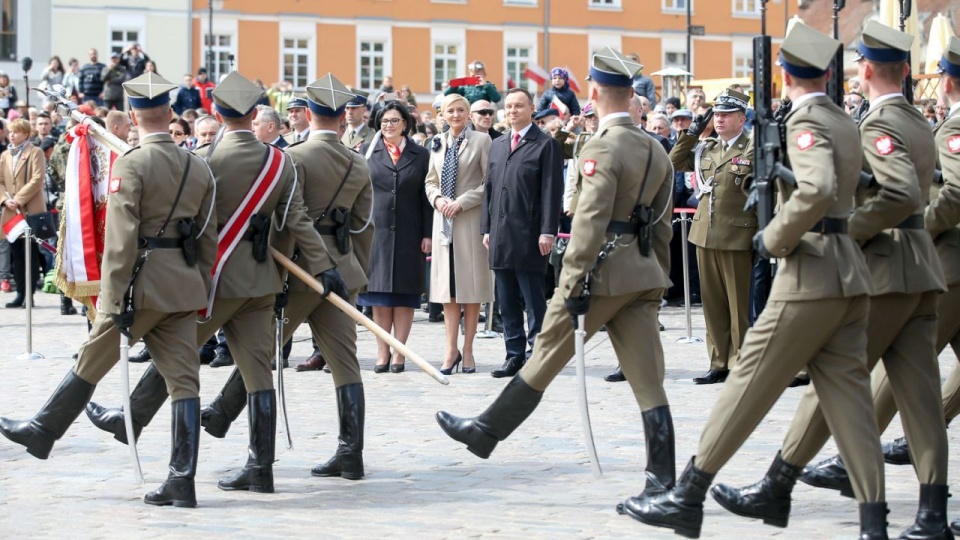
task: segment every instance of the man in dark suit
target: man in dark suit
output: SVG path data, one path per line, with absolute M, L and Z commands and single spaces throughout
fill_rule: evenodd
M 513 377 L 524 364 L 532 349 L 535 337 L 539 333 L 546 308 L 544 284 L 548 255 L 552 249 L 557 231 L 563 189 L 562 152 L 559 142 L 532 125 L 534 107 L 532 97 L 525 89 L 515 88 L 506 93 L 505 109 L 511 132 L 493 142 L 490 150 L 483 204 L 481 229 L 484 245 L 489 249 L 489 264 L 495 275 L 497 300 L 501 308 L 506 348 L 506 360 L 501 370 L 492 371 L 493 378 Z M 524 333 L 524 308 L 528 319 L 528 332 Z
M 290 145 L 282 136 L 280 132 L 280 128 L 282 124 L 279 114 L 276 110 L 269 106 L 259 105 L 257 107 L 258 112 L 253 121 L 253 131 L 256 137 L 260 142 L 267 143 L 282 149 Z

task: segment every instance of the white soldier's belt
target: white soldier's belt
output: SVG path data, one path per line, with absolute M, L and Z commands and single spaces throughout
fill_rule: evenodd
M 695 164 L 695 179 L 697 187 L 697 191 L 696 196 L 699 201 L 704 195 L 708 195 L 708 207 L 709 225 L 712 225 L 712 220 L 714 213 L 714 206 L 715 196 L 713 193 L 713 188 L 714 176 L 704 179 L 700 165 L 701 157 L 706 145 L 705 142 L 700 142 L 696 148 L 694 160 Z
M 200 311 L 201 316 L 207 318 L 212 314 L 212 310 L 220 275 L 227 261 L 244 236 L 252 216 L 257 213 L 279 183 L 281 177 L 285 155 L 277 148 L 269 146 L 264 164 L 255 181 L 238 207 L 218 234 L 217 257 L 211 270 L 212 278 L 212 283 L 206 308 Z

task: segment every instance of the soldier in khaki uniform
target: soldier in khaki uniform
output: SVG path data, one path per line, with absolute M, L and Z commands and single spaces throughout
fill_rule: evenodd
M 334 263 L 305 210 L 292 160 L 277 148 L 257 140 L 251 131 L 257 102 L 264 96 L 262 89 L 236 72 L 232 72 L 212 91 L 215 114 L 226 127 L 222 140 L 207 147 L 209 164 L 217 183 L 217 208 L 220 255 L 215 266 L 215 290 L 210 299 L 213 303 L 205 321 L 196 328 L 197 347 L 223 327 L 237 365 L 227 384 L 235 382 L 240 391 L 229 395 L 240 411 L 248 403 L 249 448 L 247 465 L 236 475 L 221 480 L 218 485 L 222 490 L 247 490 L 265 493 L 274 492 L 272 465 L 275 457 L 276 401 L 271 374 L 271 360 L 274 356 L 273 309 L 276 295 L 282 291 L 281 276 L 267 249 L 272 228 L 285 230 L 302 246 L 301 263 L 307 271 L 324 281 L 337 279 Z M 136 437 L 151 420 L 167 396 L 155 367 L 150 365 L 130 397 Z M 86 412 L 95 425 L 113 434 L 118 441 L 126 442 L 122 409 L 106 409 L 90 402 Z M 215 420 L 220 416 L 205 409 L 201 424 L 212 434 L 223 438 L 227 429 L 219 430 Z M 225 400 L 223 393 L 215 403 Z
M 824 94 L 828 67 L 840 43 L 798 22 L 783 41 L 780 60 L 785 87 L 795 105 L 786 119 L 788 156 L 796 177 L 796 187 L 780 182 L 781 210 L 753 240 L 759 253 L 768 258 L 775 256 L 781 259 L 767 306 L 747 335 L 738 362 L 734 367 L 706 423 L 698 451 L 672 492 L 651 498 L 632 498 L 622 503 L 620 510 L 646 524 L 673 529 L 695 539 L 700 533 L 705 495 L 716 473 L 730 459 L 778 399 L 796 372 L 805 367 L 823 398 L 825 414 L 843 455 L 852 459 L 857 498 L 861 503 L 861 539 L 886 539 L 883 464 L 870 396 L 865 354 L 870 285 L 870 275 L 863 254 L 852 237 L 846 233 L 861 164 L 856 125 Z M 762 483 L 738 491 L 719 484 L 710 492 L 727 510 L 785 528 L 790 512 L 790 492 L 801 467 L 778 455 Z
M 757 217 L 754 211 L 745 211 L 746 197 L 742 189 L 744 180 L 751 175 L 754 152 L 752 137 L 742 130 L 750 97 L 729 89 L 718 96 L 712 111 L 697 117 L 685 133 L 681 133 L 669 156 L 677 171 L 695 172 L 701 196 L 689 235 L 689 241 L 697 246 L 697 258 L 701 287 L 701 295 L 707 331 L 707 347 L 710 358 L 710 370 L 694 380 L 696 384 L 712 384 L 724 381 L 737 358 L 749 323 L 749 292 L 753 265 L 751 240 L 757 229 Z M 695 149 L 712 114 L 718 137 L 709 139 Z
M 197 506 L 194 483 L 198 453 L 200 418 L 198 369 L 200 365 L 195 343 L 197 309 L 203 309 L 210 285 L 210 271 L 216 256 L 216 241 L 213 179 L 202 160 L 177 147 L 167 132 L 170 113 L 169 92 L 177 87 L 151 72 L 123 84 L 141 134 L 141 144 L 116 160 L 110 180 L 101 286 L 100 305 L 88 342 L 80 348 L 77 362 L 35 418 L 22 423 L 0 418 L 0 434 L 25 447 L 33 456 L 46 460 L 55 441 L 61 438 L 92 395 L 96 385 L 117 362 L 120 339 L 130 339 L 131 343 L 143 338 L 154 354 L 154 362 L 172 397 L 172 447 L 169 476 L 159 489 L 146 495 L 144 501 L 154 505 Z M 182 221 L 195 224 L 196 258 L 191 265 L 180 246 L 186 240 L 176 226 Z M 135 273 L 132 298 L 126 296 Z
M 486 411 L 476 418 L 460 418 L 445 412 L 437 412 L 438 423 L 451 438 L 467 445 L 467 450 L 484 459 L 533 413 L 544 392 L 574 353 L 573 316 L 585 314 L 587 338 L 605 324 L 625 374 L 642 412 L 648 457 L 645 494 L 659 493 L 673 486 L 675 478 L 673 422 L 663 386 L 664 362 L 656 315 L 664 292 L 668 286 L 668 245 L 672 235 L 671 218 L 673 171 L 666 153 L 658 143 L 633 125 L 628 113 L 632 79 L 643 67 L 608 47 L 593 56 L 589 92 L 601 121 L 597 132 L 583 148 L 578 170 L 579 203 L 572 222 L 572 236 L 564 255 L 562 272 L 531 358 Z M 640 245 L 638 215 L 649 215 L 649 245 Z M 601 249 L 610 253 L 600 266 L 597 260 Z
M 366 125 L 363 120 L 364 113 L 367 111 L 367 102 L 368 93 L 351 87 L 347 89 L 356 95 L 346 106 L 346 129 L 340 140 L 345 146 L 356 151 L 364 144 L 368 144 L 373 141 L 375 130 Z
M 903 96 L 900 90 L 913 37 L 871 20 L 865 28 L 859 46 L 858 75 L 872 105 L 860 122 L 860 136 L 865 168 L 876 180 L 870 187 L 859 186 L 856 195 L 858 206 L 849 219 L 849 235 L 863 247 L 873 283 L 867 330 L 867 366 L 871 369 L 882 358 L 896 402 L 900 404 L 904 429 L 915 457 L 916 472 L 921 484 L 917 522 L 903 534 L 910 538 L 947 538 L 947 442 L 940 400 L 940 383 L 936 349 L 938 294 L 946 290 L 941 266 L 930 234 L 924 230 L 924 210 L 932 184 L 937 153 L 929 124 Z M 802 467 L 814 457 L 833 433 L 836 438 L 855 432 L 853 427 L 829 422 L 819 405 L 833 400 L 832 391 L 813 378 L 814 386 L 805 393 L 778 458 L 791 467 Z M 800 477 L 805 483 L 838 489 L 863 501 L 862 475 L 852 474 L 852 481 L 842 485 L 833 484 L 830 463 L 818 468 L 807 468 Z M 747 491 L 754 505 L 769 504 L 769 495 L 754 493 L 751 487 L 741 490 L 729 489 L 731 501 Z M 788 500 L 793 485 L 769 474 L 763 481 L 771 485 Z M 851 473 L 862 467 L 862 454 L 842 451 L 843 462 Z

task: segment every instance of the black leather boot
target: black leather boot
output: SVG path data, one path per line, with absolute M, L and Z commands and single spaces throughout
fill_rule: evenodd
M 798 480 L 814 487 L 838 490 L 842 496 L 850 498 L 855 498 L 849 477 L 842 460 L 838 454 L 813 466 L 808 466 L 804 468 Z
M 201 424 L 209 434 L 217 438 L 224 438 L 231 425 L 239 416 L 246 405 L 247 393 L 239 369 L 234 369 L 223 388 L 214 401 L 201 410 Z
M 7 308 L 24 308 L 25 297 L 24 293 L 18 288 L 16 295 L 14 300 L 4 305 Z
M 947 524 L 947 500 L 949 496 L 948 485 L 921 484 L 918 510 L 915 522 L 898 537 L 902 540 L 952 540 L 954 536 Z
M 61 315 L 76 315 L 78 310 L 73 306 L 73 302 L 71 298 L 67 297 L 62 293 L 60 293 Z
M 134 437 L 137 441 L 141 432 L 150 422 L 166 400 L 168 396 L 165 380 L 153 364 L 147 368 L 131 394 L 130 399 Z M 93 424 L 100 429 L 112 434 L 116 440 L 124 444 L 128 443 L 124 420 L 124 408 L 105 408 L 94 402 L 89 402 L 85 410 L 86 414 Z
M 950 526 L 951 532 L 953 532 L 955 536 L 960 534 L 960 519 L 951 522 Z
M 339 476 L 345 479 L 358 480 L 364 477 L 363 459 L 362 455 L 364 430 L 365 408 L 364 392 L 362 383 L 353 383 L 336 388 L 339 419 L 339 427 L 338 448 L 334 456 L 325 463 L 311 469 L 311 475 L 319 477 L 326 477 Z
M 453 439 L 467 445 L 468 450 L 482 459 L 489 457 L 499 441 L 503 441 L 529 417 L 542 399 L 543 393 L 533 389 L 517 374 L 507 384 L 500 395 L 482 414 L 474 418 L 460 418 L 443 411 L 437 413 L 436 418 L 443 431 Z
M 247 490 L 260 493 L 274 493 L 274 481 L 272 467 L 275 457 L 276 413 L 276 393 L 272 390 L 265 390 L 248 394 L 249 448 L 249 454 L 247 462 L 243 469 L 235 476 L 223 479 L 218 482 L 218 487 L 223 490 Z
M 39 459 L 47 459 L 55 441 L 61 438 L 73 422 L 79 415 L 95 390 L 95 386 L 83 380 L 71 369 L 40 411 L 29 421 L 17 421 L 0 417 L 0 433 L 13 442 L 26 447 L 28 453 Z
M 652 496 L 664 493 L 673 488 L 676 480 L 674 428 L 669 406 L 661 406 L 642 413 L 646 445 L 647 464 L 645 489 L 638 497 Z
M 149 505 L 184 507 L 192 508 L 197 506 L 194 480 L 197 466 L 199 442 L 200 412 L 199 398 L 191 398 L 172 402 L 172 417 L 171 422 L 172 444 L 168 478 L 157 490 L 147 493 L 144 498 L 144 502 Z
M 886 515 L 887 516 L 888 511 L 886 502 L 859 503 L 860 529 L 859 540 L 888 540 Z
M 694 461 L 692 457 L 677 485 L 671 490 L 656 496 L 641 498 L 636 497 L 630 498 L 618 505 L 617 509 L 618 513 L 624 513 L 641 522 L 652 526 L 673 529 L 676 534 L 690 538 L 699 538 L 703 519 L 703 504 L 708 489 L 715 475 L 697 469 L 694 465 Z
M 899 437 L 892 442 L 881 445 L 885 463 L 897 465 L 907 465 L 912 463 L 911 457 L 909 451 L 909 447 L 905 437 Z
M 732 513 L 749 518 L 762 519 L 765 524 L 783 528 L 787 527 L 791 506 L 791 493 L 801 472 L 801 467 L 789 464 L 782 460 L 779 451 L 765 477 L 758 483 L 739 489 L 725 484 L 718 484 L 711 489 L 710 494 L 719 504 Z

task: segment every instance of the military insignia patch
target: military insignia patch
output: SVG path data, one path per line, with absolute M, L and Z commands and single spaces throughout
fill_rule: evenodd
M 810 131 L 806 131 L 798 135 L 796 139 L 798 147 L 801 151 L 805 150 L 813 146 L 815 142 L 814 134 Z
M 734 157 L 731 162 L 735 165 L 751 166 L 751 162 L 750 160 L 738 157 Z
M 886 135 L 875 139 L 875 145 L 876 149 L 880 155 L 888 155 L 893 152 L 894 148 L 894 144 L 892 138 Z
M 596 160 L 584 160 L 583 165 L 583 173 L 587 176 L 591 176 L 595 173 L 596 167 Z
M 947 144 L 948 148 L 951 153 L 960 153 L 960 135 L 954 135 L 947 140 Z
M 114 193 L 119 191 L 121 183 L 121 177 L 112 177 L 109 183 L 109 192 Z

